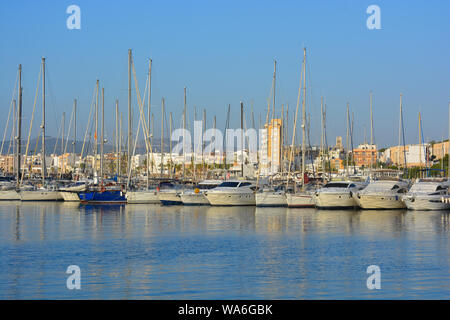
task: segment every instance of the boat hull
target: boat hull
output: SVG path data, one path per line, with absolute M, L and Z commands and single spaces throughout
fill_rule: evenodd
M 402 201 L 401 196 L 393 195 L 356 195 L 355 200 L 360 208 L 365 209 L 402 209 L 406 208 L 406 204 Z
M 186 205 L 210 205 L 209 201 L 203 193 L 182 193 L 180 197 L 183 204 Z
M 404 196 L 403 200 L 408 210 L 432 211 L 445 210 L 450 210 L 450 203 L 446 203 L 441 200 L 442 196 Z
M 158 198 L 157 192 L 155 191 L 133 191 L 131 192 L 127 192 L 126 196 L 127 202 L 127 203 L 136 204 L 160 204 L 160 200 Z
M 83 203 L 126 203 L 126 198 L 122 191 L 108 190 L 103 192 L 101 191 L 97 191 L 85 192 L 79 193 L 80 201 Z
M 312 195 L 308 194 L 286 194 L 287 206 L 291 208 L 310 208 L 315 207 L 315 203 Z
M 214 193 L 211 192 L 206 194 L 207 199 L 212 206 L 255 206 L 256 204 L 255 197 L 255 193 L 224 193 L 226 192 Z
M 80 200 L 79 196 L 77 192 L 61 191 L 60 190 L 60 195 L 61 195 L 64 201 L 71 202 L 79 202 Z
M 344 192 L 340 193 L 336 192 L 330 193 L 326 193 L 322 192 L 314 196 L 314 200 L 317 208 L 320 209 L 348 209 L 357 207 L 357 203 L 349 192 Z
M 286 196 L 284 192 L 264 192 L 263 190 L 263 192 L 255 194 L 255 203 L 257 207 L 285 207 L 288 205 L 286 200 Z
M 13 190 L 3 190 L 1 191 L 0 192 L 0 201 L 14 201 L 19 200 L 21 199 L 19 194 L 17 191 Z
M 59 191 L 56 191 L 32 190 L 30 191 L 22 191 L 20 192 L 20 196 L 22 201 L 62 201 L 63 199 Z
M 183 203 L 179 194 L 180 193 L 173 191 L 175 192 L 159 192 L 157 195 L 157 196 L 159 200 L 162 205 L 182 205 Z

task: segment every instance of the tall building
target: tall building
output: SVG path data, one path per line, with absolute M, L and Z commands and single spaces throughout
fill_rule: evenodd
M 384 153 L 383 160 L 388 163 L 391 163 L 397 166 L 403 167 L 405 164 L 405 154 L 406 156 L 406 163 L 407 167 L 419 167 L 417 166 L 425 167 L 426 163 L 427 155 L 429 155 L 430 144 L 418 144 L 416 145 L 396 146 L 388 148 Z
M 343 151 L 344 147 L 343 149 L 343 145 L 342 140 L 343 142 L 342 136 L 337 136 L 336 138 L 336 142 L 335 149 Z
M 449 141 L 444 141 L 446 142 L 439 142 L 432 145 L 432 151 L 431 149 L 432 155 L 434 155 L 436 160 L 438 160 L 442 159 L 445 155 L 449 153 Z
M 273 173 L 278 172 L 281 164 L 282 146 L 283 141 L 282 140 L 282 119 L 272 119 L 270 123 L 264 127 L 267 128 L 267 160 L 270 164 L 270 172 Z
M 358 146 L 358 148 L 354 149 L 353 152 L 353 158 L 356 166 L 364 167 L 368 167 L 372 165 L 375 165 L 377 160 L 377 145 L 363 144 Z

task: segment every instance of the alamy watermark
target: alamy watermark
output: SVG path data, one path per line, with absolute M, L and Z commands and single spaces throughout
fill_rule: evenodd
M 66 285 L 67 289 L 71 290 L 75 289 L 80 290 L 81 288 L 81 270 L 79 266 L 77 265 L 71 265 L 67 267 L 66 273 L 71 275 L 66 279 Z
M 381 29 L 381 11 L 379 6 L 377 5 L 371 5 L 366 9 L 366 13 L 371 15 L 367 18 L 366 23 L 366 25 L 369 30 L 380 29 Z
M 367 267 L 366 273 L 371 275 L 367 278 L 367 280 L 366 285 L 369 290 L 377 289 L 381 289 L 381 270 L 379 266 L 377 265 L 371 265 Z
M 75 5 L 71 5 L 67 7 L 66 12 L 66 13 L 71 15 L 66 19 L 66 25 L 69 30 L 77 29 L 77 30 L 81 29 L 81 10 L 79 6 Z

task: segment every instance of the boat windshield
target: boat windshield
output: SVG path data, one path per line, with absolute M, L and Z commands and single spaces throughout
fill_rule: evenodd
M 328 183 L 322 188 L 347 188 L 349 184 L 347 183 Z
M 198 188 L 202 190 L 207 190 L 215 188 L 219 185 L 215 184 L 200 184 L 199 183 Z
M 239 182 L 223 182 L 217 187 L 237 187 L 239 184 Z
M 252 184 L 249 182 L 243 182 L 238 186 L 241 187 L 249 186 Z

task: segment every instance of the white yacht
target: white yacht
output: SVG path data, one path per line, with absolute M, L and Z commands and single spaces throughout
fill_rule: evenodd
M 18 192 L 16 190 L 16 184 L 13 182 L 2 182 L 0 185 L 0 200 L 3 201 L 9 201 L 20 200 L 20 196 Z
M 182 191 L 183 191 L 181 186 L 170 182 L 162 182 L 164 183 L 160 183 L 159 187 L 157 189 L 157 197 L 161 204 L 164 205 L 182 205 L 183 203 L 180 196 Z
M 213 206 L 255 206 L 255 193 L 254 191 L 256 188 L 252 182 L 243 180 L 229 180 L 223 182 L 215 188 L 206 192 L 205 194 L 209 202 Z
M 286 194 L 287 206 L 290 208 L 306 208 L 315 207 L 314 194 L 312 191 L 304 191 L 306 192 L 288 193 Z
M 63 198 L 59 191 L 58 191 L 56 187 L 40 187 L 33 190 L 21 190 L 20 192 L 20 196 L 22 201 L 59 201 L 63 200 Z
M 148 189 L 150 190 L 145 190 L 127 191 L 126 194 L 127 203 L 136 204 L 157 204 L 161 203 L 158 197 L 158 193 L 156 189 Z
M 408 191 L 409 185 L 408 181 L 397 179 L 393 179 L 391 180 L 379 180 L 371 181 L 365 189 L 354 193 L 354 198 L 358 205 L 363 209 L 399 209 L 406 208 L 405 204 L 402 200 L 403 195 Z
M 413 210 L 450 210 L 450 203 L 446 203 L 442 201 L 443 197 L 448 195 L 448 189 L 450 185 L 450 181 L 441 179 L 417 179 L 415 183 L 412 186 L 408 193 L 403 196 L 403 201 L 408 209 Z
M 320 209 L 335 208 L 353 208 L 358 206 L 352 194 L 364 188 L 366 184 L 361 182 L 345 181 L 330 181 L 321 188 L 317 190 L 314 194 L 314 199 L 316 207 Z
M 64 201 L 79 202 L 80 200 L 78 193 L 82 192 L 87 190 L 87 185 L 85 181 L 79 181 L 68 186 L 59 188 L 59 190 L 60 194 Z
M 255 196 L 255 200 L 256 206 L 261 207 L 286 207 L 287 205 L 286 194 L 284 190 L 277 188 L 266 187 L 260 191 L 256 192 Z
M 205 195 L 207 191 L 215 188 L 220 185 L 224 181 L 218 180 L 205 180 L 200 182 L 196 188 L 183 191 L 180 196 L 182 201 L 184 205 L 211 205 Z

